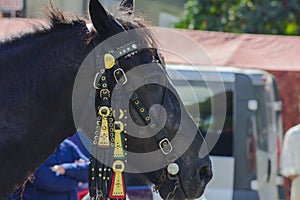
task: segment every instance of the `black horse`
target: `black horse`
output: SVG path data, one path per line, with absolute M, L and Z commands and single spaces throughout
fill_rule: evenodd
M 72 92 L 77 72 L 84 59 L 95 46 L 106 39 L 118 33 L 145 26 L 141 21 L 134 19 L 133 10 L 133 1 L 127 0 L 122 0 L 118 13 L 118 17 L 114 17 L 106 12 L 98 0 L 90 0 L 89 7 L 90 17 L 95 29 L 91 32 L 87 29 L 85 21 L 78 19 L 68 19 L 60 12 L 53 8 L 49 10 L 49 26 L 41 24 L 29 25 L 35 29 L 33 32 L 21 34 L 0 43 L 0 89 L 1 93 L 0 102 L 1 107 L 0 114 L 1 118 L 0 127 L 1 132 L 0 145 L 0 157 L 1 162 L 0 180 L 0 200 L 12 192 L 16 186 L 21 184 L 55 149 L 65 138 L 76 132 L 72 114 Z M 165 107 L 167 116 L 164 128 L 167 132 L 167 137 L 171 140 L 178 133 L 183 140 L 192 139 L 192 143 L 182 156 L 174 161 L 181 167 L 178 173 L 179 181 L 178 189 L 174 193 L 174 199 L 196 198 L 201 195 L 212 176 L 210 160 L 207 155 L 202 158 L 198 156 L 199 149 L 204 141 L 199 130 L 194 138 L 187 132 L 177 133 L 180 120 L 178 115 L 184 115 L 185 127 L 195 127 L 193 120 L 185 111 L 178 108 L 182 103 L 170 92 L 166 92 L 167 89 L 157 86 L 139 88 L 137 92 L 141 98 L 147 111 L 153 104 L 160 104 Z M 119 59 L 119 64 L 126 71 L 142 64 L 151 63 L 158 58 L 158 54 L 150 49 L 145 49 L 130 57 L 123 57 Z M 162 197 L 166 198 L 174 188 L 175 180 L 167 178 L 162 179 L 163 169 L 143 174 L 152 182 L 158 185 L 158 189 Z M 146 152 L 156 150 L 158 142 L 155 137 L 140 139 L 133 137 L 128 140 L 128 150 L 135 152 Z M 141 122 L 140 115 L 130 106 L 130 113 L 137 124 Z M 165 69 L 157 62 L 158 69 L 162 70 L 161 74 L 166 75 Z M 145 33 L 144 37 L 152 38 L 151 33 Z M 176 150 L 176 143 L 172 146 Z M 167 78 L 168 85 L 172 86 Z

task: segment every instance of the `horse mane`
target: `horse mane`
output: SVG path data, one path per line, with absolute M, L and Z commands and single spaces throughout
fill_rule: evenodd
M 45 19 L 26 19 L 28 18 L 21 19 L 19 18 L 6 20 L 7 26 L 4 22 L 4 35 L 0 35 L 0 45 L 4 45 L 8 43 L 19 41 L 26 37 L 34 37 L 66 28 L 72 27 L 76 30 L 83 30 L 87 31 L 85 24 L 85 20 L 81 19 L 77 17 L 65 14 L 57 8 L 52 6 L 45 9 Z M 13 26 L 12 31 L 5 34 L 5 27 L 10 25 Z M 0 25 L 1 28 L 1 22 Z
M 82 27 L 83 24 L 85 27 L 85 20 L 81 19 L 77 16 L 69 15 L 63 13 L 60 9 L 56 8 L 51 5 L 51 7 L 48 7 L 46 10 L 46 18 L 48 21 L 50 27 L 50 31 L 52 29 L 69 26 Z
M 16 41 L 21 41 L 25 37 L 33 37 L 68 27 L 73 27 L 78 30 L 82 31 L 84 29 L 87 33 L 86 23 L 89 21 L 74 15 L 64 13 L 58 8 L 50 4 L 45 10 L 45 16 L 43 20 L 33 19 L 16 19 L 10 23 L 13 24 L 16 22 L 18 24 L 14 25 L 18 30 L 12 33 L 8 33 L 6 36 L 4 31 L 4 36 L 0 34 L 0 45 Z M 115 9 L 107 13 L 110 15 L 116 20 L 121 23 L 123 27 L 127 30 L 138 28 L 144 28 L 149 27 L 149 23 L 145 20 L 143 16 L 139 14 L 135 15 L 134 13 L 129 14 L 125 9 Z M 155 38 L 152 34 L 145 30 L 143 35 L 149 44 L 157 45 L 157 43 Z M 91 40 L 95 34 L 91 33 L 89 37 L 88 41 L 92 41 Z M 3 30 L 6 28 L 4 25 Z M 0 25 L 1 28 L 1 22 Z

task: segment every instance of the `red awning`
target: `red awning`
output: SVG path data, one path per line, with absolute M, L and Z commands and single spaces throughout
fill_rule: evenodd
M 263 69 L 267 70 L 300 71 L 300 36 L 284 36 L 249 34 L 238 34 L 218 32 L 183 30 L 176 30 L 189 37 L 190 37 L 203 47 L 214 63 L 219 66 L 232 66 Z M 184 61 L 171 54 L 166 56 L 166 61 L 170 63 L 184 63 Z M 197 57 L 198 52 L 190 52 L 190 45 L 188 44 L 181 43 L 179 48 L 192 54 L 191 57 Z M 202 63 L 201 58 L 192 64 L 207 65 L 207 62 Z M 174 38 L 175 41 L 181 39 Z M 175 48 L 176 44 L 171 44 Z

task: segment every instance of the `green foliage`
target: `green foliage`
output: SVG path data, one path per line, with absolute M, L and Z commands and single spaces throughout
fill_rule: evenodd
M 300 0 L 243 0 L 233 0 L 229 1 L 221 0 L 189 0 L 185 5 L 185 10 L 180 22 L 175 26 L 178 28 L 183 28 L 203 30 L 242 33 L 277 34 L 288 35 L 299 35 L 300 31 Z

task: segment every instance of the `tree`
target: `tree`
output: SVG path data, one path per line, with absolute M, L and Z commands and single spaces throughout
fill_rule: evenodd
M 299 35 L 300 31 L 300 0 L 272 0 L 274 1 L 266 0 L 233 0 L 229 1 L 213 0 L 189 0 L 185 5 L 185 11 L 179 23 L 174 26 L 180 28 L 196 29 L 200 30 L 219 31 L 241 33 L 277 34 L 288 35 Z

